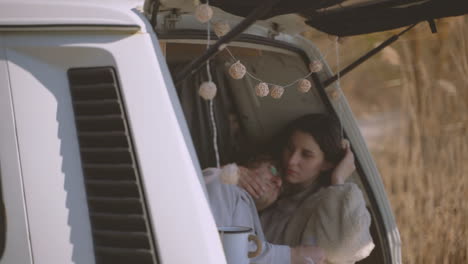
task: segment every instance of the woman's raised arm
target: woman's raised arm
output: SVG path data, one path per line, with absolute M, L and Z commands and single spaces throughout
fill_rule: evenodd
M 344 184 L 347 178 L 349 178 L 356 168 L 355 164 L 355 160 L 353 152 L 351 150 L 350 144 L 348 140 L 343 140 L 343 147 L 345 150 L 345 154 L 343 158 L 334 169 L 331 175 L 331 184 L 334 185 L 340 184 Z

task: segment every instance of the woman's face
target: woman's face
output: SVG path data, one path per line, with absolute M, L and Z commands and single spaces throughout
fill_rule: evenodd
M 294 131 L 292 134 L 283 152 L 282 158 L 284 173 L 284 179 L 287 183 L 294 184 L 298 184 L 306 186 L 314 182 L 320 174 L 323 171 L 329 168 L 329 163 L 325 161 L 323 152 L 313 137 L 307 133 L 300 131 Z

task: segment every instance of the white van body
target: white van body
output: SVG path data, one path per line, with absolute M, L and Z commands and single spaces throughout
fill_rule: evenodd
M 5 217 L 4 248 L 0 264 L 34 264 L 153 263 L 225 263 L 223 251 L 204 191 L 201 170 L 179 100 L 160 43 L 204 43 L 202 39 L 178 37 L 174 38 L 154 30 L 143 13 L 140 1 L 112 1 L 112 5 L 99 1 L 32 1 L 0 0 L 0 160 L 1 192 Z M 378 239 L 383 239 L 382 253 L 385 263 L 401 263 L 399 234 L 380 177 L 347 103 L 338 85 L 328 87 L 331 105 L 339 115 L 362 170 L 362 176 L 368 185 L 367 196 L 375 206 L 371 209 L 378 215 Z M 88 88 L 78 79 L 76 84 L 72 76 L 94 76 L 102 73 L 114 76 L 120 116 L 108 114 L 97 117 L 77 116 L 83 103 L 74 99 L 73 91 Z M 106 122 L 117 119 L 122 124 L 128 146 L 124 148 L 88 150 L 78 138 L 100 134 L 95 131 L 80 130 L 81 122 Z M 101 159 L 99 150 L 131 156 L 131 162 L 124 168 L 135 171 L 135 181 L 123 180 L 110 183 L 102 179 L 86 180 L 84 171 L 96 169 L 118 169 L 120 165 L 88 164 L 83 153 L 91 153 L 93 158 Z M 90 189 L 116 185 L 135 186 L 138 193 L 130 202 L 141 203 L 140 214 L 112 215 L 103 204 L 112 204 L 111 198 L 90 197 Z M 100 223 L 138 220 L 144 231 L 132 233 L 93 229 L 90 218 Z M 321 56 L 311 43 L 297 35 L 280 34 L 275 39 L 302 49 L 311 60 Z M 143 247 L 130 249 L 108 246 L 113 237 L 125 244 L 127 234 L 127 240 L 137 237 L 146 241 Z M 187 14 L 175 26 L 179 29 L 205 29 Z M 245 33 L 267 39 L 271 31 L 260 22 Z M 259 45 L 237 41 L 232 46 L 251 47 Z M 93 211 L 94 201 L 102 206 Z M 164 27 L 163 13 L 159 25 Z M 107 237 L 101 244 L 100 235 Z M 136 255 L 135 261 L 125 261 Z M 324 74 L 332 76 L 327 68 Z M 231 22 L 240 19 L 232 16 Z M 104 134 L 103 139 L 113 134 Z

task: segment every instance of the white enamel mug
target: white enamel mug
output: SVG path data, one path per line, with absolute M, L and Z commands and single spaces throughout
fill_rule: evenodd
M 247 227 L 230 226 L 232 227 L 218 227 L 218 229 L 223 246 L 226 259 L 228 264 L 249 264 L 249 259 L 258 256 L 262 250 L 262 246 L 261 242 L 255 235 L 251 234 L 252 228 Z M 249 242 L 253 240 L 256 244 L 256 251 L 252 252 L 249 252 Z

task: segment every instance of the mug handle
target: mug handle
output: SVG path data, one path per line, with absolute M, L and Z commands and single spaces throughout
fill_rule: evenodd
M 259 240 L 257 236 L 253 235 L 249 235 L 248 237 L 248 241 L 254 241 L 256 245 L 257 248 L 256 251 L 248 253 L 248 258 L 253 258 L 257 256 L 261 253 L 262 249 L 262 245 L 260 240 Z

